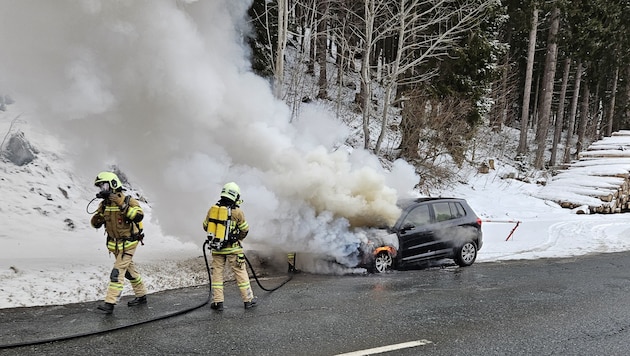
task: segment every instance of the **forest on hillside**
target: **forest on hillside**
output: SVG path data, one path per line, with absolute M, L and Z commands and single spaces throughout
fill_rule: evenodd
M 401 142 L 395 154 L 420 167 L 435 158 L 434 151 L 447 152 L 457 164 L 465 161 L 465 153 L 474 142 L 475 133 L 482 127 L 499 133 L 505 126 L 520 130 L 518 146 L 512 157 L 536 169 L 543 170 L 570 162 L 592 142 L 630 127 L 630 2 L 626 0 L 342 0 L 254 0 L 248 12 L 252 32 L 248 38 L 254 72 L 270 80 L 276 97 L 287 102 L 295 113 L 303 101 L 324 100 L 341 105 L 343 90 L 356 92 L 349 105 L 361 116 L 363 147 L 378 154 L 382 149 L 385 132 L 393 128 Z M 314 78 L 313 85 L 305 85 L 306 74 Z

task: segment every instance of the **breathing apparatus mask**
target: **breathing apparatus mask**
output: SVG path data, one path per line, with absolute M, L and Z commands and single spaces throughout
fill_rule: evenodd
M 108 198 L 111 193 L 111 191 L 110 186 L 108 182 L 102 182 L 97 185 L 97 188 L 98 186 L 100 190 L 99 191 L 96 195 L 97 198 L 106 199 Z

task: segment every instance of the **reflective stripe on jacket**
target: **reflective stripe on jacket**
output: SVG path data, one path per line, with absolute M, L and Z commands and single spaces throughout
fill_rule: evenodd
M 139 233 L 138 225 L 132 222 L 134 219 L 138 220 L 143 218 L 144 213 L 137 200 L 130 198 L 128 202 L 129 206 L 124 212 L 114 203 L 108 200 L 101 201 L 98 209 L 93 218 L 100 215 L 104 223 L 107 236 L 107 246 L 109 250 L 113 252 L 128 249 L 137 246 L 139 241 L 134 237 Z
M 126 239 L 108 239 L 107 244 L 108 250 L 113 251 L 111 252 L 119 251 L 130 250 L 129 249 L 137 247 L 137 246 L 139 242 L 140 241 L 131 239 L 132 240 Z

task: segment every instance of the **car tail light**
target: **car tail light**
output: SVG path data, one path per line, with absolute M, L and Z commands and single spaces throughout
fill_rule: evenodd
M 482 224 L 482 221 L 478 216 L 476 220 L 477 222 L 477 223 L 479 226 L 480 228 Z

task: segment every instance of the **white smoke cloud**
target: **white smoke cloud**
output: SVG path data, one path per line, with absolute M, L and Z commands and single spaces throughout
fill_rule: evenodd
M 241 187 L 245 212 L 251 227 L 249 241 L 260 246 L 341 256 L 363 239 L 351 227 L 390 223 L 399 213 L 395 205 L 396 197 L 410 193 L 418 180 L 412 168 L 402 161 L 396 162 L 390 172 L 385 171 L 374 156 L 362 151 L 331 150 L 348 133 L 318 106 L 306 107 L 294 123 L 289 123 L 290 112 L 286 105 L 274 98 L 267 81 L 250 72 L 242 35 L 247 31 L 245 19 L 249 1 L 225 0 L 204 1 L 142 0 L 67 0 L 49 1 L 0 1 L 0 93 L 10 94 L 28 114 L 64 139 L 73 155 L 79 175 L 91 178 L 114 162 L 145 193 L 164 232 L 184 240 L 204 241 L 201 223 L 210 204 L 215 203 L 223 183 L 235 180 Z

